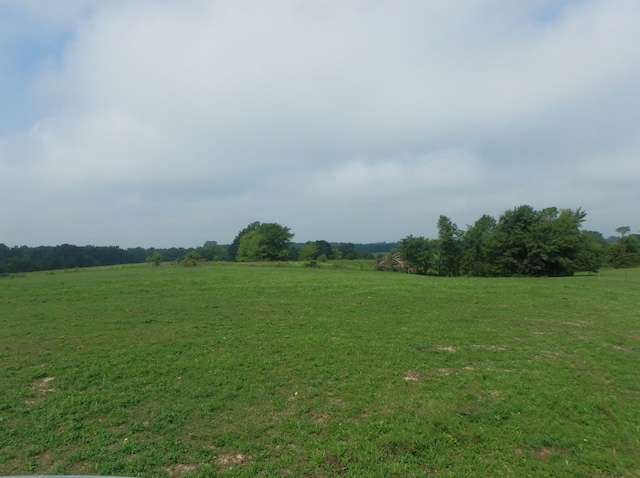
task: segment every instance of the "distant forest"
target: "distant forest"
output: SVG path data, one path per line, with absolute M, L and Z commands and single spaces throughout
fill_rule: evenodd
M 240 231 L 231 244 L 221 245 L 214 241 L 208 241 L 200 247 L 159 249 L 142 247 L 123 249 L 117 246 L 77 246 L 68 244 L 33 247 L 22 246 L 10 247 L 0 243 L 0 274 L 138 263 L 157 265 L 168 262 L 190 266 L 212 261 L 251 262 L 276 261 L 306 261 L 310 267 L 320 262 L 360 259 L 375 259 L 376 269 L 445 276 L 563 276 L 582 271 L 596 272 L 602 267 L 632 267 L 640 265 L 640 235 L 632 234 L 629 225 L 616 228 L 618 236 L 605 239 L 601 233 L 582 229 L 586 212 L 579 208 L 575 210 L 551 207 L 537 211 L 530 206 L 524 205 L 505 212 L 497 219 L 485 214 L 463 230 L 448 217 L 441 215 L 437 220 L 438 237 L 434 239 L 411 235 L 397 242 L 355 243 L 334 243 L 322 240 L 292 243 L 293 234 L 288 227 L 275 223 L 252 222 Z
M 155 264 L 163 262 L 190 263 L 205 261 L 229 261 L 228 245 L 219 245 L 214 241 L 208 241 L 203 246 L 195 248 L 144 248 L 140 247 L 123 249 L 117 246 L 80 246 L 65 244 L 54 246 L 45 246 L 31 247 L 23 246 L 9 247 L 0 242 L 0 274 L 77 268 L 142 263 L 146 262 Z M 331 243 L 329 248 L 344 251 L 345 259 L 374 258 L 374 254 L 385 253 L 398 247 L 398 242 L 378 242 L 369 244 Z M 301 243 L 292 243 L 288 260 L 297 260 L 297 252 L 305 245 Z M 334 259 L 333 255 L 330 251 L 327 260 Z M 323 245 L 327 241 L 314 241 Z

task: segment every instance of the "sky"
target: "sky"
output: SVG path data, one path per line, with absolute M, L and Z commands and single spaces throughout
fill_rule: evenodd
M 33 246 L 62 244 L 158 247 L 197 247 L 210 239 L 226 245 L 250 222 L 275 222 L 290 228 L 296 242 L 319 240 L 362 243 L 399 240 L 409 235 L 437 237 L 437 218 L 444 214 L 464 229 L 485 213 L 497 217 L 516 206 L 582 208 L 588 214 L 582 227 L 611 236 L 620 225 L 640 231 L 640 3 L 636 0 L 448 0 L 442 3 L 413 0 L 42 0 L 0 0 L 0 244 Z

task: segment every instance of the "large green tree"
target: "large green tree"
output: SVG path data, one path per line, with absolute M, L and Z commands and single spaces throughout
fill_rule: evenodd
M 531 228 L 538 218 L 536 211 L 530 205 L 524 205 L 505 211 L 500 217 L 488 243 L 488 248 L 492 264 L 492 275 L 503 276 L 529 275 L 530 271 L 527 266 L 529 236 Z
M 577 267 L 577 259 L 582 246 L 580 229 L 586 215 L 582 209 L 573 210 L 550 207 L 538 212 L 537 219 L 531 227 L 528 244 L 528 255 L 526 263 L 530 275 L 561 276 L 574 274 Z
M 489 247 L 490 239 L 497 223 L 496 219 L 491 216 L 485 214 L 475 222 L 473 226 L 468 226 L 463 237 L 463 248 L 464 250 L 461 263 L 462 272 L 467 275 L 474 276 L 486 276 L 491 275 L 491 259 Z
M 236 256 L 236 260 L 242 262 L 271 261 L 285 260 L 289 259 L 290 255 L 291 239 L 294 237 L 289 228 L 276 223 L 265 223 L 259 225 L 256 229 L 245 233 L 240 237 L 239 244 Z
M 609 245 L 609 265 L 610 265 L 616 268 L 633 267 L 640 264 L 640 241 L 638 235 L 628 235 L 630 236 L 625 236 Z
M 227 247 L 219 245 L 216 241 L 206 241 L 203 246 L 199 247 L 194 251 L 203 259 L 209 261 L 224 261 L 228 259 L 228 254 Z
M 261 224 L 260 222 L 256 221 L 249 224 L 237 234 L 233 241 L 229 246 L 227 250 L 228 252 L 228 256 L 230 261 L 236 261 L 241 238 L 245 235 L 259 228 Z
M 298 259 L 302 261 L 311 260 L 316 260 L 320 253 L 318 246 L 314 242 L 308 241 L 302 246 L 298 252 Z
M 427 274 L 430 268 L 435 263 L 435 253 L 433 245 L 433 241 L 423 237 L 415 237 L 411 235 L 402 240 L 398 247 L 398 252 L 401 259 L 404 263 L 405 269 L 412 271 L 412 270 L 419 274 L 423 275 Z
M 437 223 L 438 233 L 437 246 L 438 244 L 438 273 L 441 275 L 452 276 L 459 275 L 462 256 L 462 232 L 452 220 L 446 216 L 440 215 Z
M 580 237 L 581 245 L 575 263 L 576 267 L 576 271 L 598 272 L 606 260 L 607 248 L 607 243 L 600 232 L 582 230 Z

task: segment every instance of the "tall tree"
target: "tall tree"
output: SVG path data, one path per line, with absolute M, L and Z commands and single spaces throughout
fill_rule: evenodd
M 558 276 L 572 275 L 576 269 L 577 265 L 576 261 L 582 245 L 580 237 L 580 228 L 586 214 L 581 208 L 576 210 L 566 209 L 559 210 L 553 207 L 541 210 L 537 214 L 537 220 L 531 225 L 527 244 L 528 254 L 525 264 L 528 274 L 533 275 Z
M 462 232 L 452 220 L 446 216 L 440 215 L 437 223 L 438 233 L 438 264 L 439 274 L 451 276 L 459 275 L 460 271 L 460 265 L 462 257 L 462 241 L 461 243 Z
M 529 236 L 531 228 L 538 219 L 536 211 L 530 205 L 522 205 L 510 210 L 505 211 L 500 217 L 489 242 L 489 253 L 492 259 L 492 275 L 503 276 L 529 275 L 530 271 L 527 266 Z
M 290 248 L 293 235 L 288 227 L 282 226 L 276 223 L 267 223 L 259 225 L 256 229 L 243 234 L 240 239 L 236 256 L 236 260 L 245 262 L 287 260 L 290 256 Z
M 314 242 L 308 241 L 302 246 L 298 252 L 298 260 L 315 260 L 320 254 L 318 247 Z
M 581 245 L 576 260 L 576 271 L 598 272 L 604 263 L 606 258 L 607 248 L 607 244 L 601 233 L 593 231 L 588 231 L 582 230 L 580 237 Z
M 203 259 L 209 261 L 223 261 L 228 259 L 227 247 L 221 246 L 215 241 L 206 241 L 203 246 L 199 247 L 194 251 Z
M 332 247 L 330 243 L 328 241 L 324 240 L 317 240 L 316 239 L 315 244 L 318 248 L 319 254 L 318 252 L 318 257 L 322 255 L 324 255 L 327 259 L 331 259 L 333 258 Z
M 490 239 L 497 223 L 496 219 L 491 216 L 485 214 L 475 222 L 473 226 L 469 226 L 463 235 L 464 249 L 461 263 L 462 273 L 472 276 L 487 276 L 491 275 L 491 260 L 489 248 Z
M 620 237 L 624 237 L 626 234 L 630 232 L 630 226 L 621 226 L 616 228 L 616 232 L 621 235 L 620 236 Z
M 640 264 L 640 241 L 637 235 L 628 235 L 609 245 L 609 265 L 610 265 L 616 268 L 633 267 Z
M 411 235 L 402 240 L 398 247 L 398 252 L 400 257 L 405 264 L 405 268 L 410 269 L 414 269 L 417 274 L 426 275 L 434 263 L 434 248 L 431 241 L 423 237 L 415 237 Z
M 242 236 L 259 228 L 261 224 L 260 222 L 256 221 L 248 225 L 237 234 L 233 241 L 228 248 L 228 256 L 230 261 L 237 261 L 237 256 L 238 250 Z

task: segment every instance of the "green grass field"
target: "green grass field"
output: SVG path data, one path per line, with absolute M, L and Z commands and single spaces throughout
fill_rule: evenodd
M 121 267 L 40 273 L 0 278 L 0 474 L 95 474 L 149 477 L 164 476 L 522 476 L 639 477 L 640 468 L 640 269 L 603 271 L 600 277 L 486 279 L 425 277 L 373 271 L 370 265 L 350 268 L 263 267 L 234 264 L 216 264 L 200 267 Z

